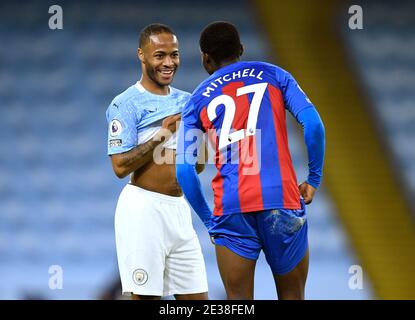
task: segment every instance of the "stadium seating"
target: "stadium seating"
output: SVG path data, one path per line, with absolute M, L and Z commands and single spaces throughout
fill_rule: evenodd
M 118 194 L 127 180 L 120 181 L 114 176 L 106 151 L 107 126 L 105 116 L 106 109 L 113 97 L 135 82 L 139 74 L 139 65 L 135 56 L 139 29 L 149 23 L 158 21 L 171 25 L 180 39 L 182 65 L 174 83 L 176 87 L 190 91 L 207 76 L 200 66 L 198 43 L 199 31 L 209 22 L 222 19 L 233 21 L 239 28 L 246 48 L 245 60 L 270 60 L 265 36 L 257 26 L 247 0 L 237 6 L 217 1 L 195 4 L 190 1 L 163 2 L 163 10 L 150 3 L 138 4 L 134 1 L 115 3 L 95 1 L 71 1 L 64 4 L 64 29 L 51 31 L 47 27 L 48 1 L 20 4 L 2 4 L 0 12 L 0 114 L 3 145 L 0 158 L 0 299 L 96 299 L 117 274 L 113 219 Z M 347 287 L 348 269 L 355 261 L 323 183 L 322 188 L 309 210 L 311 261 L 307 299 L 349 299 L 370 297 L 368 291 L 352 292 Z M 193 220 L 203 248 L 208 272 L 211 298 L 224 298 L 223 288 L 217 269 L 213 248 L 199 219 L 194 215 Z M 306 161 L 300 127 L 290 121 L 289 133 L 293 159 L 300 181 L 306 178 Z M 270 272 L 262 255 L 256 273 L 256 297 L 262 299 L 275 299 L 275 291 Z M 52 290 L 48 287 L 49 269 L 53 264 L 63 267 L 63 290 Z M 393 114 L 387 107 L 393 105 L 410 114 L 409 96 L 404 96 L 390 89 L 402 98 L 397 102 L 392 94 L 384 103 L 382 114 Z M 203 186 L 212 204 L 210 180 L 215 170 L 209 165 L 203 175 Z M 397 113 L 395 119 L 406 124 L 405 129 L 414 133 L 407 116 Z M 412 48 L 402 39 L 402 49 L 390 54 L 397 55 Z M 373 63 L 372 73 L 366 75 L 376 78 L 377 64 Z M 405 65 L 404 56 L 401 64 L 394 65 L 390 72 Z M 414 162 L 407 161 L 407 165 L 415 175 Z M 408 78 L 413 80 L 413 70 L 407 70 Z M 390 126 L 405 127 L 398 122 Z M 393 37 L 387 41 L 397 41 Z
M 368 3 L 365 7 L 364 29 L 354 32 L 344 29 L 344 37 L 350 54 L 357 67 L 357 73 L 362 80 L 363 89 L 368 92 L 370 111 L 377 121 L 379 134 L 385 141 L 386 152 L 392 153 L 391 162 L 395 168 L 395 174 L 399 177 L 408 200 L 412 201 L 415 191 L 415 108 L 413 103 L 415 99 L 415 27 L 413 22 L 415 18 L 415 4 L 410 1 L 400 1 L 399 6 L 385 1 L 378 3 L 373 1 Z

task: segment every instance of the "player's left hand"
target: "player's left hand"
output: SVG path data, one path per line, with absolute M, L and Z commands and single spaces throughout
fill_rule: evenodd
M 306 205 L 311 203 L 315 194 L 316 190 L 314 187 L 309 184 L 305 182 L 304 182 L 299 185 L 299 189 L 300 193 L 303 198 Z

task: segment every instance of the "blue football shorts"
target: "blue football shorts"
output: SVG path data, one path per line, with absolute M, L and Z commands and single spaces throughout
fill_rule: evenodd
M 209 230 L 209 233 L 213 239 L 215 245 L 221 245 L 226 247 L 234 253 L 247 259 L 257 260 L 261 250 L 263 250 L 267 261 L 271 268 L 273 274 L 281 275 L 289 272 L 303 259 L 308 247 L 306 210 L 304 200 L 301 198 L 301 209 L 296 210 L 288 209 L 279 209 L 267 210 L 249 213 L 240 213 L 212 217 L 212 226 Z

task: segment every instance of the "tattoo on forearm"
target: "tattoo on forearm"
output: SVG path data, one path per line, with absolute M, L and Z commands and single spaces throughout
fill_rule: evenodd
M 122 161 L 123 165 L 129 167 L 135 164 L 139 158 L 143 163 L 145 163 L 149 160 L 148 155 L 151 154 L 157 144 L 152 140 L 149 140 L 149 141 L 143 144 L 139 145 L 130 151 L 127 152 L 122 154 Z M 143 158 L 147 156 L 147 158 L 143 159 Z

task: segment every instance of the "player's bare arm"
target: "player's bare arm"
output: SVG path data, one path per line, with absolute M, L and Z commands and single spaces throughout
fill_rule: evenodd
M 205 167 L 205 163 L 199 163 L 199 161 L 196 165 L 196 170 L 197 174 L 199 174 L 204 171 Z
M 203 149 L 198 158 L 198 160 L 196 164 L 196 170 L 197 174 L 200 174 L 205 169 L 205 165 L 208 159 L 208 150 L 207 145 L 205 141 L 203 141 L 204 148 Z
M 111 155 L 112 166 L 115 173 L 117 177 L 121 179 L 138 169 L 147 163 L 152 160 L 153 151 L 156 146 L 162 142 L 160 141 L 156 141 L 152 139 L 145 143 L 139 145 L 127 152 L 118 154 Z
M 118 178 L 123 178 L 147 164 L 153 161 L 153 150 L 161 143 L 165 142 L 176 130 L 176 122 L 180 120 L 181 114 L 170 116 L 165 118 L 162 123 L 162 127 L 153 138 L 145 143 L 139 145 L 127 152 L 112 155 L 111 158 L 113 169 Z

